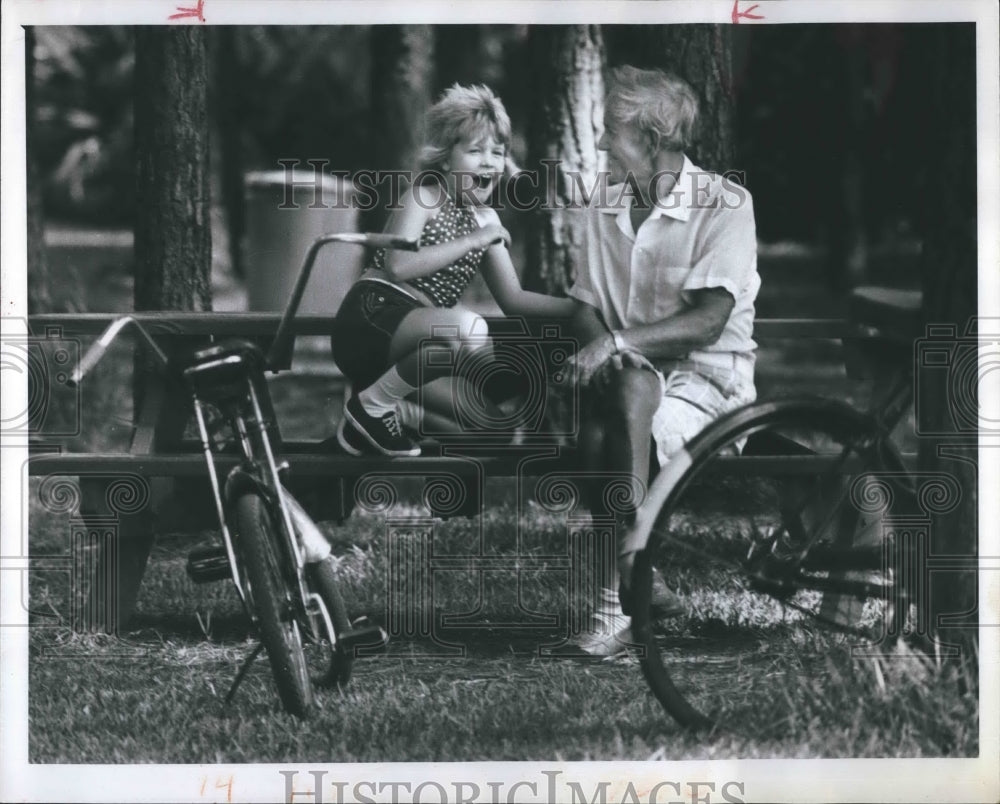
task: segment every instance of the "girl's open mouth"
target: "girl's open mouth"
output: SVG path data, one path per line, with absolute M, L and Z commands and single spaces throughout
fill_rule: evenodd
M 491 184 L 494 178 L 493 174 L 489 174 L 483 175 L 479 174 L 474 177 L 475 185 L 476 189 L 485 189 Z

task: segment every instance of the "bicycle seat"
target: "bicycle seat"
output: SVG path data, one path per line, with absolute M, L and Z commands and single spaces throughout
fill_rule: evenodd
M 910 290 L 873 286 L 864 286 L 853 289 L 849 302 L 850 319 L 855 323 L 876 328 L 880 334 L 893 341 L 909 344 L 923 333 L 922 300 L 922 292 L 918 290 Z

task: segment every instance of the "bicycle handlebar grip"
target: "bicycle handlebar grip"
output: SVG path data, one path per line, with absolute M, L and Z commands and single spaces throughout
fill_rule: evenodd
M 366 235 L 367 245 L 377 248 L 385 248 L 397 250 L 414 251 L 419 251 L 419 241 L 394 235 L 373 233 Z
M 99 339 L 88 350 L 80 361 L 67 382 L 70 387 L 76 387 L 83 378 L 99 361 L 106 351 L 108 344 Z

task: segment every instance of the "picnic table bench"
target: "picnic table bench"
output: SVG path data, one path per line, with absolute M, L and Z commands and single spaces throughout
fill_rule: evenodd
M 79 516 L 74 520 L 83 540 L 98 546 L 98 559 L 93 563 L 89 599 L 76 625 L 87 629 L 116 630 L 130 617 L 157 527 L 164 532 L 211 528 L 214 516 L 204 459 L 197 442 L 183 436 L 190 405 L 183 389 L 173 387 L 161 377 L 149 375 L 140 410 L 136 411 L 128 452 L 72 454 L 57 443 L 32 443 L 27 474 L 38 478 L 79 478 Z M 488 477 L 540 477 L 579 472 L 580 460 L 571 443 L 541 438 L 520 445 L 442 444 L 415 458 L 355 457 L 340 452 L 333 440 L 283 441 L 283 458 L 290 464 L 286 483 L 316 520 L 342 520 L 351 513 L 359 483 L 388 474 L 394 479 L 413 478 L 425 487 L 424 497 L 434 514 L 444 516 L 471 515 L 481 510 L 481 482 Z M 137 314 L 148 331 L 168 343 L 201 343 L 210 338 L 245 337 L 266 347 L 278 329 L 280 313 L 224 313 L 160 312 Z M 870 337 L 871 331 L 843 319 L 757 319 L 754 332 L 756 340 L 813 338 L 849 340 Z M 819 469 L 829 457 L 799 454 L 774 454 L 772 449 L 755 449 L 752 440 L 741 455 L 718 460 L 717 471 L 764 475 L 796 475 Z M 91 338 L 102 332 L 119 315 L 110 313 L 33 315 L 28 326 L 34 335 L 56 331 L 63 337 Z M 300 315 L 292 323 L 295 336 L 329 336 L 331 322 L 328 316 Z M 185 514 L 183 526 L 158 520 L 155 512 L 171 509 Z M 222 453 L 217 464 L 224 473 L 239 457 Z M 508 319 L 490 318 L 491 333 L 504 333 Z M 441 484 L 449 485 L 449 492 L 441 494 Z

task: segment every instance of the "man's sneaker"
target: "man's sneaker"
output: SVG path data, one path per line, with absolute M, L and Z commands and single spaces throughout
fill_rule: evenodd
M 356 394 L 348 400 L 344 408 L 344 415 L 366 441 L 382 454 L 396 457 L 420 455 L 420 447 L 403 433 L 396 411 L 391 411 L 378 418 L 367 413 L 362 406 Z
M 580 633 L 571 643 L 556 652 L 565 655 L 586 655 L 596 657 L 611 657 L 625 653 L 633 641 L 629 617 L 623 613 L 616 595 L 610 595 L 605 591 L 599 608 L 594 614 L 588 630 Z M 677 617 L 685 613 L 686 609 L 679 597 L 668 588 L 660 572 L 654 569 L 650 613 L 655 622 Z
M 633 642 L 629 619 L 622 614 L 610 617 L 605 617 L 600 614 L 595 614 L 591 626 L 591 630 L 583 632 L 571 643 L 579 653 L 598 658 L 609 658 L 625 654 L 628 648 Z
M 353 456 L 361 456 L 370 448 L 368 443 L 361 434 L 346 418 L 342 418 L 338 425 L 336 433 L 336 439 L 343 451 Z

